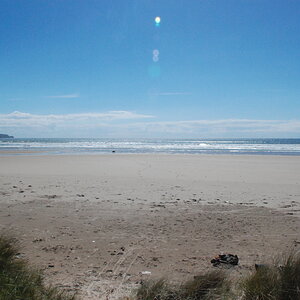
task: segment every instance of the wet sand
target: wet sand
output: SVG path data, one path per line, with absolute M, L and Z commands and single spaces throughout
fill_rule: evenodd
M 228 271 L 234 276 L 252 269 L 254 263 L 269 262 L 273 256 L 300 245 L 300 157 L 292 156 L 199 155 L 112 154 L 108 155 L 60 155 L 0 156 L 0 228 L 11 232 L 20 239 L 23 257 L 44 270 L 47 280 L 66 289 L 77 290 L 83 299 L 117 299 L 139 285 L 140 279 L 166 277 L 174 281 L 182 281 L 211 268 L 210 260 L 219 253 L 228 252 L 239 255 L 240 265 Z M 151 272 L 151 275 L 142 275 L 144 271 Z

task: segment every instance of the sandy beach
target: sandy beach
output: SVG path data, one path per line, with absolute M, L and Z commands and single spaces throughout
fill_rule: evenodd
M 127 294 L 138 285 L 141 279 L 165 277 L 172 281 L 180 282 L 211 268 L 210 260 L 217 254 L 230 252 L 239 256 L 240 265 L 228 271 L 235 276 L 252 269 L 254 264 L 268 262 L 276 255 L 293 248 L 300 249 L 300 156 L 218 155 L 119 154 L 97 155 L 4 155 L 0 156 L 0 230 L 9 231 L 20 240 L 21 256 L 27 259 L 34 265 L 43 268 L 47 281 L 69 290 L 77 290 L 82 299 L 116 299 Z

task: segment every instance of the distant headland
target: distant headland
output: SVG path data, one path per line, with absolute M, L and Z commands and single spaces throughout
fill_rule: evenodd
M 0 134 L 0 138 L 15 138 L 12 136 L 10 136 L 6 134 Z

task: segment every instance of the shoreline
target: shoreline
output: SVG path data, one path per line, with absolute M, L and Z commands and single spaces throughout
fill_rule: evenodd
M 113 153 L 105 155 L 32 155 L 0 156 L 0 228 L 14 233 L 21 242 L 23 256 L 31 263 L 44 269 L 47 280 L 66 289 L 77 290 L 83 299 L 114 299 L 128 294 L 141 279 L 166 277 L 174 281 L 184 281 L 212 267 L 209 260 L 221 252 L 237 254 L 241 260 L 239 266 L 231 271 L 233 276 L 249 271 L 255 263 L 267 263 L 275 256 L 292 248 L 300 249 L 300 156 L 212 155 L 121 154 Z M 141 275 L 146 270 L 152 275 Z
M 173 154 L 185 154 L 192 155 L 197 154 L 220 155 L 224 154 L 235 155 L 277 155 L 300 156 L 300 138 L 214 138 L 193 139 L 175 138 L 135 138 L 130 139 L 118 138 L 25 138 L 17 138 L 9 142 L 0 142 L 0 155 L 2 150 L 10 152 L 20 152 L 15 155 L 29 155 L 25 152 L 37 151 L 43 154 L 60 155 L 72 155 L 76 154 L 81 155 L 98 155 L 109 154 L 113 152 L 125 154 L 164 154 L 168 155 Z
M 113 155 L 115 156 L 120 155 L 124 156 L 126 155 L 131 156 L 135 155 L 140 156 L 140 155 L 151 156 L 151 155 L 156 156 L 162 155 L 163 156 L 216 156 L 237 156 L 254 157 L 258 156 L 267 157 L 271 156 L 276 157 L 300 157 L 300 153 L 296 152 L 292 153 L 282 152 L 260 152 L 249 152 L 245 153 L 241 152 L 230 152 L 232 153 L 224 152 L 220 153 L 214 152 L 178 152 L 124 152 L 115 150 L 115 152 L 109 151 L 105 152 L 99 151 L 83 151 L 65 152 L 61 151 L 31 150 L 4 150 L 0 149 L 0 157 L 13 156 L 27 156 L 27 155 L 32 157 L 37 156 L 106 156 Z

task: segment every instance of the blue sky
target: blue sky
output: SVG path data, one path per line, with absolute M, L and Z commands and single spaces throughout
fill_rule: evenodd
M 0 132 L 7 133 L 20 137 L 225 137 L 300 137 L 300 0 L 185 0 L 106 0 L 0 0 Z M 158 27 L 155 22 L 156 15 L 162 19 Z

